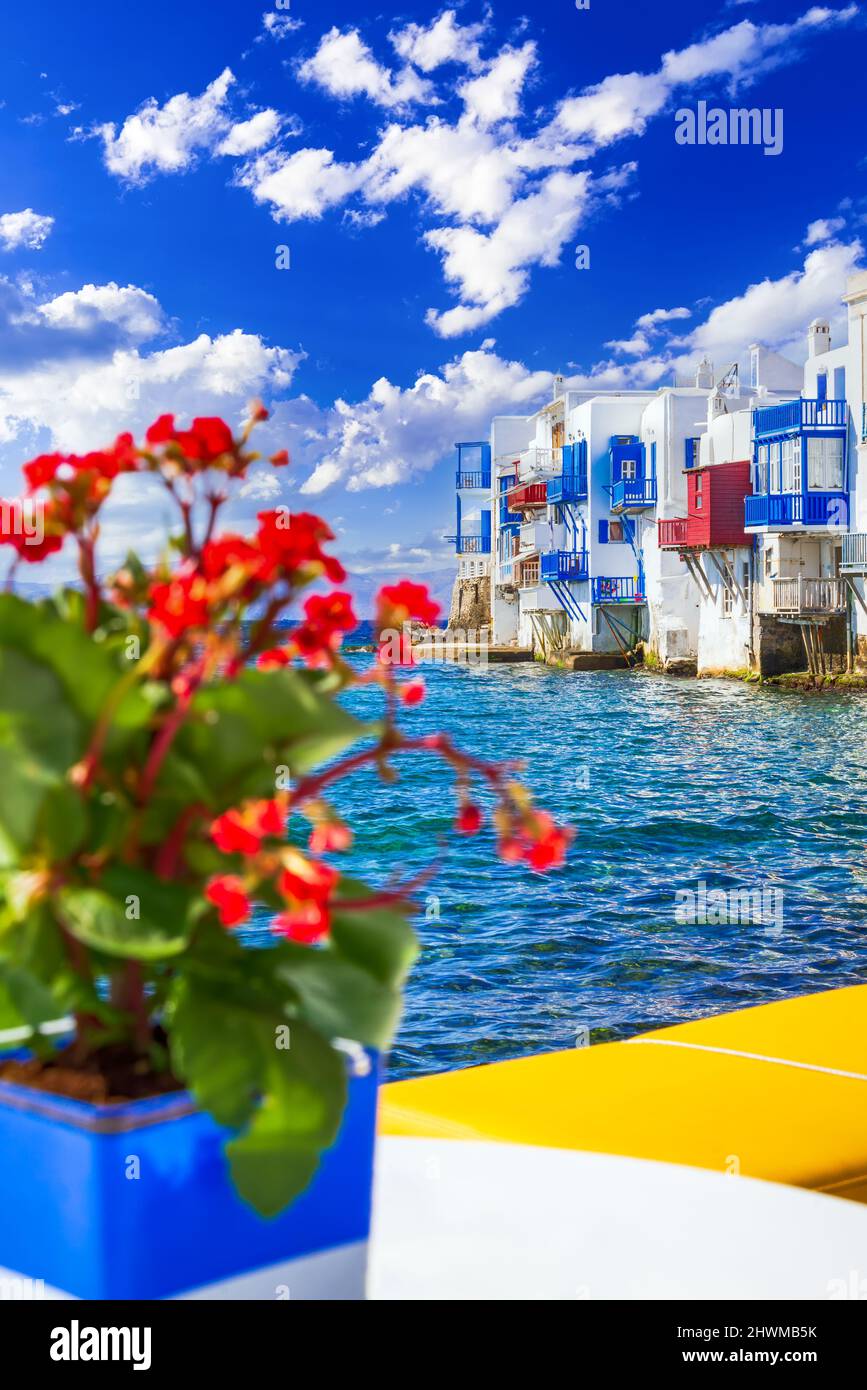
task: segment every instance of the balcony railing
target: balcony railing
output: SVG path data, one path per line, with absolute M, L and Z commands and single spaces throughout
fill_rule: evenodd
M 756 438 L 810 428 L 846 428 L 847 403 L 845 399 L 839 400 L 800 398 L 792 401 L 764 407 L 757 407 L 754 411 L 754 431 Z
M 688 545 L 689 522 L 687 518 L 677 518 L 675 519 L 659 519 L 658 524 L 658 543 L 660 548 L 680 549 Z
M 848 495 L 840 491 L 811 491 L 807 493 L 757 494 L 744 498 L 746 527 L 799 525 L 822 529 L 843 527 L 847 524 L 848 508 Z
M 555 551 L 541 557 L 541 579 L 546 582 L 559 581 L 575 582 L 587 580 L 589 571 L 588 566 L 588 553 L 584 551 L 577 552 Z
M 588 495 L 588 483 L 586 470 L 578 473 L 563 473 L 547 482 L 547 502 L 554 504 L 564 504 L 575 503 L 586 500 Z
M 592 580 L 592 603 L 597 604 L 626 603 L 644 603 L 644 596 L 637 590 L 636 581 L 633 576 L 619 577 L 607 577 L 597 577 Z
M 656 478 L 640 478 L 638 479 L 623 479 L 613 485 L 612 492 L 611 509 L 616 512 L 641 510 L 655 505 L 657 498 Z
M 485 555 L 491 553 L 491 536 L 478 533 L 463 533 L 459 536 L 454 535 L 445 537 L 446 541 L 455 545 L 456 553 L 460 555 Z
M 456 474 L 456 490 L 482 490 L 489 491 L 491 486 L 491 471 L 477 471 L 467 472 L 458 470 Z
M 508 505 L 511 510 L 520 510 L 525 508 L 545 506 L 547 502 L 547 488 L 545 482 L 535 482 L 537 483 L 522 484 L 510 490 L 507 495 Z
M 540 563 L 538 559 L 531 561 L 524 561 L 521 566 L 520 573 L 519 588 L 529 588 L 536 587 L 540 581 Z
M 836 578 L 807 578 L 799 576 L 794 578 L 773 579 L 770 595 L 763 589 L 763 604 L 770 598 L 772 613 L 794 616 L 802 615 L 806 617 L 843 612 L 846 606 L 846 582 Z
M 842 543 L 842 557 L 841 566 L 843 570 L 851 572 L 867 573 L 867 532 L 851 532 L 843 534 Z

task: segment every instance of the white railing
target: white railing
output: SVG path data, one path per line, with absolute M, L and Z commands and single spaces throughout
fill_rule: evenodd
M 562 468 L 562 449 L 558 447 L 554 449 L 536 446 L 532 446 L 519 454 L 519 481 L 531 481 L 535 478 L 549 476 L 558 471 Z
M 772 611 L 776 613 L 814 614 L 844 611 L 846 604 L 845 581 L 835 578 L 807 578 L 800 576 L 793 578 L 772 580 Z
M 520 573 L 519 587 L 524 588 L 529 588 L 536 587 L 540 581 L 540 564 L 539 560 L 522 562 Z
M 847 570 L 867 571 L 867 532 L 851 532 L 843 535 L 842 558 L 842 569 Z

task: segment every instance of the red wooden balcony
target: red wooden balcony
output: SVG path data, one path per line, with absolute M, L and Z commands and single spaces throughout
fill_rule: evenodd
M 682 550 L 725 548 L 751 545 L 751 537 L 743 530 L 744 498 L 750 491 L 750 461 L 742 460 L 691 470 L 687 476 L 688 496 L 687 517 L 658 520 L 658 541 L 660 549 Z
M 519 511 L 527 508 L 543 506 L 547 505 L 547 486 L 546 481 L 526 484 L 521 484 L 509 490 L 507 505 L 510 511 Z

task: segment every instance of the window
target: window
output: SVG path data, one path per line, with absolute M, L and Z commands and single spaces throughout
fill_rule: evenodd
M 769 490 L 769 467 L 770 445 L 764 444 L 759 446 L 757 456 L 756 481 L 756 491 L 760 494 L 767 494 Z
M 696 511 L 703 509 L 703 494 L 704 474 L 698 473 L 695 479 L 695 488 L 694 499 Z
M 637 467 L 635 459 L 623 459 L 621 465 L 621 479 L 627 481 L 633 481 L 636 479 Z
M 742 562 L 742 574 L 741 587 L 744 595 L 745 605 L 748 609 L 749 603 L 750 575 L 750 568 L 749 561 Z
M 818 401 L 823 402 L 827 399 L 827 372 L 821 372 L 817 374 L 817 397 Z
M 730 618 L 732 614 L 733 604 L 732 591 L 728 584 L 724 584 L 722 592 L 722 614 L 723 618 Z
M 801 465 L 801 439 L 797 438 L 784 440 L 782 444 L 782 471 L 781 491 L 785 493 L 800 492 L 802 488 Z
M 700 437 L 690 437 L 685 440 L 685 468 L 690 469 L 698 466 L 700 457 Z
M 837 400 L 845 400 L 846 392 L 846 374 L 845 367 L 840 367 L 834 369 L 834 398 Z
M 623 526 L 623 522 L 618 520 L 616 521 L 613 520 L 609 522 L 608 531 L 608 539 L 610 543 L 620 543 L 624 541 Z
M 774 562 L 773 551 L 770 547 L 765 550 L 765 578 L 768 579 L 772 577 L 774 569 Z
M 843 438 L 835 437 L 809 436 L 807 440 L 808 487 L 813 490 L 843 490 Z

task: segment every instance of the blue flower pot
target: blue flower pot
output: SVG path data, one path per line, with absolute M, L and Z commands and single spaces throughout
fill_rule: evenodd
M 311 1186 L 281 1216 L 265 1220 L 235 1194 L 223 1150 L 227 1134 L 184 1093 L 118 1105 L 95 1106 L 0 1081 L 0 1191 L 5 1193 L 0 1228 L 0 1295 L 6 1298 L 63 1297 L 104 1300 L 183 1298 L 226 1299 L 363 1299 L 369 1229 L 378 1077 L 375 1064 L 363 1075 L 352 1075 L 343 1126 L 334 1146 L 325 1154 Z

